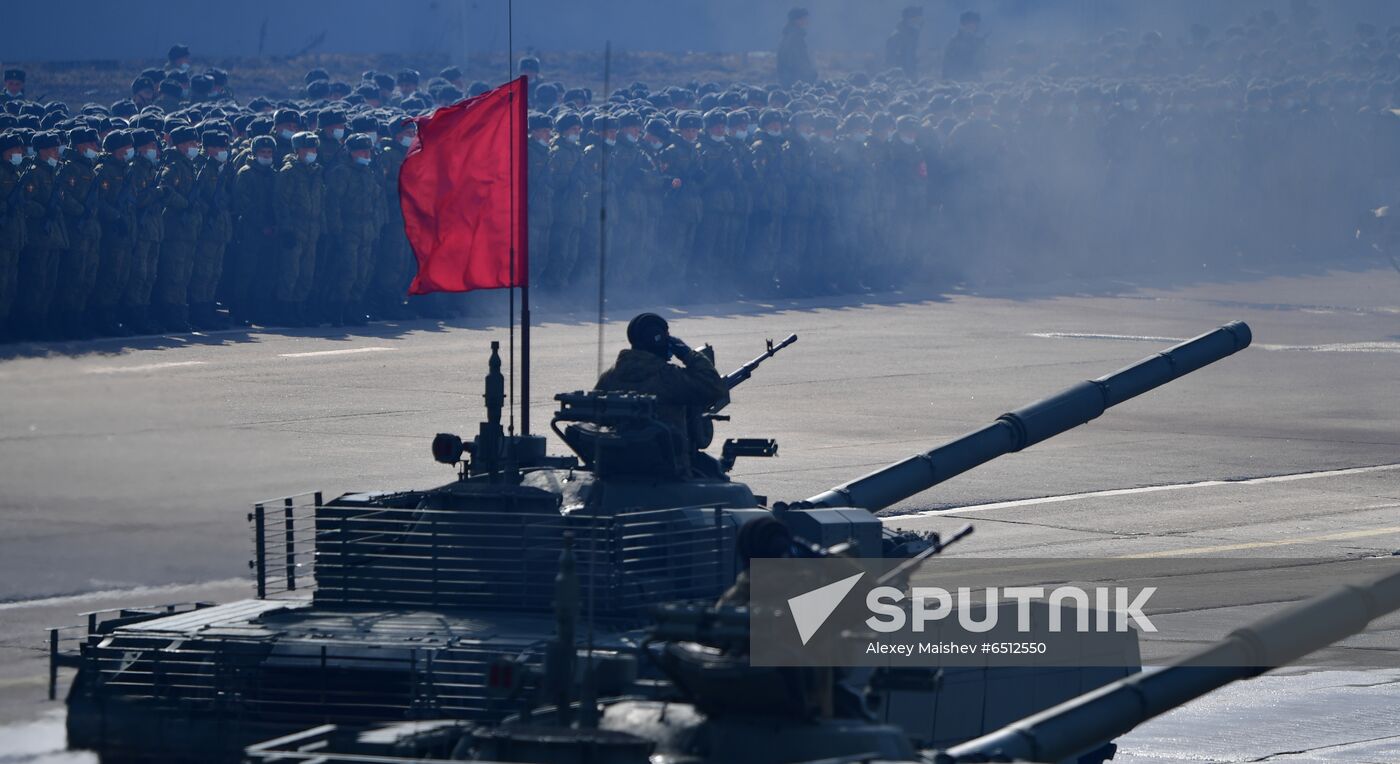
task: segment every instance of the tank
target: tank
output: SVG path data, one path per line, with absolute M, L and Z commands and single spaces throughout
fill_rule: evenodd
M 919 749 L 904 729 L 864 714 L 833 710 L 808 702 L 811 697 L 837 693 L 842 682 L 836 670 L 755 668 L 731 649 L 744 640 L 749 615 L 742 608 L 673 606 L 663 609 L 641 652 L 657 662 L 669 681 L 669 690 L 656 697 L 624 697 L 595 702 L 585 693 L 562 697 L 565 704 L 532 708 L 497 725 L 471 725 L 451 720 L 381 725 L 363 729 L 320 727 L 249 747 L 248 758 L 252 762 L 314 760 L 328 764 L 371 760 L 388 764 L 450 760 L 531 764 L 645 764 L 662 760 L 698 764 L 824 764 L 873 761 L 915 764 L 956 764 L 978 762 L 1077 762 L 1143 722 L 1233 682 L 1257 676 L 1362 631 L 1372 621 L 1400 609 L 1400 573 L 1392 573 L 1363 585 L 1346 587 L 1294 605 L 1250 625 L 1155 672 L 1119 680 L 946 750 Z M 877 681 L 867 681 L 864 692 L 878 692 Z M 561 619 L 560 634 L 570 628 Z
M 924 555 L 942 546 L 937 537 L 887 532 L 873 512 L 1002 454 L 1020 450 L 1093 419 L 1110 407 L 1237 352 L 1250 344 L 1250 329 L 1238 321 L 1011 413 L 966 436 L 801 501 L 773 502 L 728 476 L 737 459 L 774 456 L 778 445 L 768 439 L 726 439 L 716 457 L 701 449 L 677 455 L 677 434 L 655 417 L 656 399 L 643 395 L 581 391 L 560 394 L 551 427 L 572 455 L 548 455 L 543 437 L 507 433 L 501 424 L 505 395 L 497 342 L 492 344 L 484 395 L 487 417 L 470 441 L 445 432 L 432 440 L 432 457 L 457 471 L 454 480 L 432 489 L 305 495 L 257 503 L 247 517 L 253 532 L 252 580 L 256 598 L 232 603 L 136 608 L 89 614 L 84 626 L 51 632 L 51 678 L 62 665 L 78 669 L 67 697 L 69 747 L 98 751 L 106 759 L 237 761 L 246 745 L 314 725 L 439 718 L 492 722 L 520 711 L 507 688 L 545 660 L 555 631 L 556 570 L 567 539 L 576 539 L 577 572 L 592 654 L 629 655 L 659 602 L 714 602 L 734 581 L 741 567 L 735 544 L 740 526 L 772 517 L 822 548 L 844 543 L 866 556 Z M 619 658 L 599 680 L 598 693 L 614 694 L 657 680 L 655 667 Z M 722 406 L 692 415 L 685 441 L 707 449 Z M 928 738 L 941 745 L 988 733 L 1005 721 L 990 711 L 949 738 Z M 749 378 L 762 362 L 797 340 L 793 335 L 725 378 L 731 389 Z M 1125 675 L 1127 669 L 1070 682 L 1055 702 Z M 919 680 L 912 695 L 940 692 L 932 682 Z

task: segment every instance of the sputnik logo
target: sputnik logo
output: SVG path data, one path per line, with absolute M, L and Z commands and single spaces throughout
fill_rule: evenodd
M 801 641 L 804 647 L 845 598 L 864 574 L 862 572 L 791 598 L 787 602 L 797 628 Z

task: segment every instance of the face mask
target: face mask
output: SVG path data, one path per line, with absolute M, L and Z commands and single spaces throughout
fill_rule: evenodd
M 259 156 L 261 157 L 256 157 L 256 160 L 259 165 L 265 167 L 270 167 L 273 162 L 273 157 L 263 157 Z
M 134 158 L 135 154 L 135 150 L 132 148 L 126 148 L 122 153 L 120 158 L 124 161 L 129 161 Z
M 536 139 L 535 142 L 539 145 L 543 147 L 548 148 L 549 144 L 547 140 L 540 139 Z
M 49 157 L 44 160 L 48 166 L 52 168 L 56 168 L 59 162 L 56 157 Z
M 229 152 L 225 150 L 226 151 L 218 151 L 214 156 L 215 160 L 221 163 L 226 162 L 229 156 Z
M 291 140 L 294 135 L 294 131 L 285 129 L 280 132 L 281 137 L 286 140 Z
M 83 157 L 91 161 L 97 159 L 98 153 L 91 149 L 84 149 L 82 153 Z
M 191 147 L 186 149 L 185 154 L 190 159 L 194 159 L 198 156 L 199 152 L 198 147 Z
M 799 133 L 800 137 L 805 140 L 810 140 L 814 134 L 814 130 L 800 130 Z
M 628 142 L 634 144 L 639 141 L 639 136 L 628 133 L 624 135 Z
M 37 152 L 32 148 L 26 147 L 25 153 L 26 157 L 32 159 L 37 156 Z
M 770 128 L 763 131 L 768 135 L 775 138 L 778 138 L 782 136 L 782 132 L 781 129 Z
M 189 71 L 191 67 L 191 65 L 187 63 L 182 63 L 177 67 L 180 72 L 185 73 Z
M 414 136 L 406 136 L 400 139 L 400 144 L 406 148 L 411 147 L 414 141 Z M 547 142 L 541 142 L 544 143 L 547 145 Z
M 748 132 L 745 128 L 740 130 L 734 130 L 733 137 L 739 140 L 746 140 L 748 136 Z
M 570 143 L 575 144 L 580 142 L 580 134 L 570 134 L 565 136 L 565 140 Z
M 617 142 L 615 138 L 609 138 L 604 140 L 605 144 L 610 147 L 615 146 Z
M 363 166 L 369 166 L 371 163 L 371 159 L 367 157 L 356 157 L 355 160 L 356 164 Z
M 831 143 L 833 139 L 833 136 L 825 134 L 819 134 L 818 139 L 823 143 Z
M 345 130 L 341 128 L 336 128 L 331 131 L 333 137 L 337 140 L 342 140 L 345 134 Z
M 316 162 L 317 158 L 317 152 L 309 152 L 303 156 L 302 162 L 309 165 Z
M 662 145 L 662 140 L 649 138 L 646 142 L 654 149 L 659 149 Z
M 857 132 L 853 135 L 853 139 L 857 142 L 861 143 L 865 143 L 870 137 L 870 132 Z
M 910 137 L 902 135 L 899 136 L 901 142 L 907 145 L 913 145 L 915 142 L 915 138 Z
M 17 166 L 21 165 L 24 160 L 24 155 L 18 152 L 11 155 L 9 160 L 12 165 Z
M 159 158 L 159 152 L 155 149 L 149 149 L 144 152 L 143 156 L 153 164 L 157 162 Z

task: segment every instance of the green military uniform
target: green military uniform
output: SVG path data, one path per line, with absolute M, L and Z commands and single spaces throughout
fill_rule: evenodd
M 25 202 L 24 189 L 21 180 L 21 168 L 4 161 L 0 166 L 0 336 L 3 336 L 5 326 L 13 311 L 17 292 L 20 254 L 25 244 L 26 234 L 24 211 Z
M 135 210 L 128 180 L 128 162 L 111 154 L 103 154 L 96 164 L 98 217 L 102 230 L 97 284 L 92 296 L 93 307 L 104 331 L 114 331 L 118 322 L 117 312 L 128 283 L 137 225 Z
M 61 207 L 65 220 L 69 243 L 59 259 L 59 279 L 51 308 L 57 325 L 64 327 L 64 333 L 70 336 L 79 336 L 88 302 L 96 286 L 102 228 L 97 216 L 99 187 L 96 180 L 95 165 L 93 161 L 72 151 L 67 162 L 61 165 L 55 180 L 65 191 Z
M 225 252 L 233 235 L 230 204 L 232 172 L 226 163 L 210 157 L 203 157 L 199 160 L 196 178 L 196 205 L 200 215 L 200 227 L 196 240 L 189 283 L 188 302 L 195 324 L 202 328 L 213 328 L 220 325 L 215 308 L 216 295 L 222 273 Z
M 196 169 L 191 159 L 174 148 L 165 151 L 158 181 L 164 206 L 162 213 L 163 239 L 161 245 L 156 277 L 154 300 L 166 324 L 173 328 L 184 329 L 188 323 L 188 293 L 200 223 L 196 184 Z
M 410 275 L 412 258 L 405 232 L 398 190 L 399 175 L 408 149 L 393 140 L 385 139 L 381 144 L 378 158 L 383 177 L 383 189 L 382 196 L 385 214 L 375 250 L 375 263 L 368 299 L 377 310 L 389 318 L 400 317 Z M 533 219 L 533 206 L 530 213 Z
M 26 323 L 30 334 L 43 331 L 59 274 L 59 259 L 68 242 L 64 220 L 59 210 L 66 192 L 56 181 L 56 170 L 40 160 L 32 163 L 22 177 L 26 236 L 19 263 L 16 318 Z
M 684 368 L 670 364 L 660 356 L 646 350 L 629 348 L 621 351 L 614 365 L 602 374 L 595 386 L 596 390 L 640 393 L 657 396 L 657 417 L 676 432 L 682 464 L 687 463 L 691 449 L 688 440 L 688 409 L 704 410 L 728 396 L 728 390 L 713 364 L 703 353 L 692 350 L 682 360 Z
M 695 251 L 688 264 L 689 280 L 697 284 L 710 279 L 729 264 L 730 254 L 724 251 L 724 246 L 731 238 L 736 208 L 735 190 L 742 183 L 737 159 L 727 140 L 707 134 L 701 136 L 697 144 L 697 153 L 699 164 L 699 193 L 702 205 L 702 216 L 697 229 Z
M 578 144 L 557 137 L 552 141 L 549 163 L 549 176 L 553 184 L 553 218 L 551 222 L 549 257 L 542 270 L 541 285 L 548 288 L 558 288 L 564 285 L 577 264 L 586 217 L 584 194 L 586 190 L 586 176 L 582 150 Z
M 275 199 L 274 208 L 281 253 L 274 292 L 280 310 L 301 311 L 301 305 L 311 294 L 317 267 L 316 254 L 323 223 L 324 187 L 321 168 L 317 165 L 300 162 L 295 154 L 290 154 L 277 174 L 274 186 Z
M 537 283 L 548 262 L 549 246 L 549 234 L 553 216 L 553 185 L 550 170 L 550 148 L 533 139 L 528 142 L 527 154 L 528 164 L 528 226 L 529 248 L 528 257 L 530 283 Z
M 129 273 L 121 301 L 125 311 L 124 322 L 138 331 L 153 331 L 148 314 L 154 287 L 164 230 L 163 215 L 165 190 L 159 185 L 159 165 L 139 155 L 130 162 L 127 171 L 127 183 L 131 199 L 135 227 Z
M 699 155 L 694 145 L 677 136 L 658 156 L 657 168 L 663 178 L 663 186 L 667 188 L 663 224 L 670 232 L 670 240 L 663 243 L 663 251 L 657 253 L 662 259 L 655 264 L 656 269 L 670 272 L 675 275 L 683 274 L 694 251 L 698 228 L 703 212 L 703 205 L 700 193 L 701 172 Z M 681 185 L 675 188 L 672 183 L 679 178 Z
M 753 166 L 756 179 L 753 197 L 753 211 L 750 221 L 748 249 L 752 277 L 771 281 L 781 242 L 781 223 L 787 207 L 787 186 L 783 170 L 782 137 L 764 133 L 751 145 Z
M 324 284 L 324 295 L 330 307 L 332 322 L 338 324 L 366 295 L 374 269 L 374 248 L 385 214 L 383 178 L 373 167 L 356 164 L 353 159 L 339 163 L 326 170 L 325 199 L 325 214 L 332 237 L 330 252 L 334 253 L 331 262 L 321 264 L 316 278 Z
M 279 264 L 274 203 L 274 193 L 277 170 L 271 166 L 263 166 L 253 161 L 237 171 L 233 187 L 232 212 L 236 233 L 237 246 L 229 292 L 230 308 L 239 318 L 259 318 L 265 313 L 274 291 L 274 275 Z
M 655 251 L 651 249 L 645 237 L 648 223 L 648 199 L 661 195 L 661 179 L 650 156 L 637 145 L 624 139 L 617 142 L 610 156 L 608 171 L 610 186 L 610 199 L 616 199 L 617 214 L 608 214 L 610 254 L 617 267 L 609 266 L 609 270 L 624 286 L 633 287 L 648 283 Z
M 793 130 L 783 148 L 783 170 L 787 196 L 787 205 L 782 221 L 781 243 L 776 271 L 780 284 L 786 289 L 796 287 L 803 276 L 803 271 L 811 266 L 809 249 L 812 218 L 815 208 L 815 191 L 812 180 L 812 148 L 808 140 Z

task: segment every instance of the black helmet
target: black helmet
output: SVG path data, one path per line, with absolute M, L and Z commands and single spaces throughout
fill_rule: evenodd
M 667 357 L 669 348 L 669 326 L 665 319 L 654 313 L 643 313 L 638 315 L 630 321 L 627 330 L 628 341 L 634 349 L 643 350 Z

